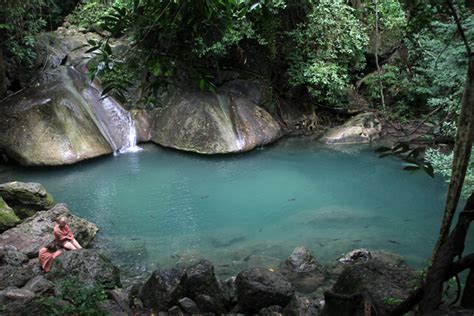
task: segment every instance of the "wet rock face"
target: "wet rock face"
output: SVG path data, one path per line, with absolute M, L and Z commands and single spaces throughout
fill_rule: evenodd
M 153 308 L 158 311 L 164 311 L 176 305 L 180 305 L 184 310 L 189 309 L 195 310 L 192 303 L 194 303 L 200 312 L 222 313 L 226 311 L 227 302 L 225 293 L 215 275 L 212 263 L 206 260 L 202 260 L 188 267 L 181 267 L 170 269 L 157 269 L 141 288 L 139 295 L 145 307 Z
M 341 126 L 332 129 L 322 136 L 321 141 L 327 144 L 356 144 L 369 143 L 380 138 L 380 135 L 382 128 L 381 122 L 379 121 L 374 113 L 362 113 L 352 118 Z
M 22 253 L 31 258 L 36 258 L 41 247 L 54 240 L 53 230 L 56 220 L 61 216 L 66 216 L 68 223 L 75 235 L 75 238 L 86 248 L 95 236 L 98 230 L 97 226 L 81 218 L 72 215 L 65 204 L 58 204 L 48 211 L 40 211 L 17 226 L 6 231 L 0 235 L 0 243 L 5 245 L 9 244 L 17 248 Z
M 99 156 L 113 152 L 110 146 L 95 123 L 87 107 L 87 102 L 81 94 L 80 82 L 71 75 L 74 70 L 61 66 L 52 72 L 50 81 L 31 88 L 20 94 L 13 96 L 4 102 L 0 108 L 0 151 L 22 164 L 31 166 L 71 164 L 85 159 Z
M 135 122 L 135 126 L 137 131 L 137 142 L 147 142 L 151 141 L 151 133 L 153 125 L 153 112 L 142 109 L 135 109 L 131 111 L 132 118 Z
M 46 278 L 54 282 L 67 277 L 77 277 L 83 284 L 92 286 L 100 284 L 106 288 L 112 289 L 120 286 L 120 282 L 119 269 L 108 259 L 102 255 L 94 251 L 86 249 L 80 249 L 82 250 L 68 251 L 64 251 L 61 255 L 57 257 L 50 272 L 46 274 Z
M 323 311 L 323 315 L 366 315 L 367 305 L 378 315 L 389 315 L 391 310 L 397 304 L 391 304 L 386 302 L 387 297 L 393 300 L 402 300 L 406 298 L 417 283 L 417 279 L 415 271 L 404 265 L 392 265 L 377 259 L 372 259 L 368 261 L 356 263 L 347 266 L 338 278 L 331 291 L 325 294 L 325 306 Z M 352 297 L 355 299 L 350 300 L 337 298 L 339 293 L 346 297 Z
M 17 216 L 23 219 L 33 215 L 37 211 L 49 209 L 54 206 L 54 199 L 50 193 L 39 183 L 27 183 L 15 181 L 15 182 L 0 184 L 0 196 L 14 211 Z
M 278 139 L 282 134 L 280 126 L 267 111 L 249 100 L 241 96 L 222 94 L 214 94 L 198 92 L 190 92 L 173 98 L 156 117 L 152 133 L 152 141 L 163 146 L 205 154 L 216 154 L 242 152 L 251 150 L 255 147 L 271 143 Z
M 255 313 L 264 308 L 275 305 L 284 307 L 289 303 L 295 292 L 293 287 L 284 276 L 276 272 L 271 272 L 267 270 L 259 268 L 251 268 L 240 272 L 237 276 L 236 280 L 237 296 L 238 303 L 244 312 Z

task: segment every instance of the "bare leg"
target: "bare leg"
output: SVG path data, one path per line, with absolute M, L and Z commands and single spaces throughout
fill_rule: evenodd
M 76 249 L 82 249 L 82 246 L 78 243 L 76 239 L 73 239 L 71 242 Z
M 66 242 L 61 246 L 64 248 L 70 250 L 76 250 L 77 248 L 69 241 L 67 242 Z

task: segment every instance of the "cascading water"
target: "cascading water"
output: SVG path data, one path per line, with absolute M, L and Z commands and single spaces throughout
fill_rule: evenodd
M 98 115 L 99 119 L 105 130 L 109 141 L 115 153 L 135 152 L 141 150 L 141 148 L 137 146 L 137 134 L 134 122 L 130 113 L 124 109 L 111 97 L 100 98 L 95 110 Z
M 86 83 L 87 81 L 82 73 L 72 67 L 68 69 L 76 77 L 82 78 L 82 82 L 86 85 L 81 88 L 81 96 L 86 100 L 85 104 L 88 111 L 101 133 L 110 145 L 115 153 L 135 152 L 141 150 L 137 145 L 137 134 L 134 121 L 130 113 L 126 110 L 112 97 L 101 97 L 102 88 L 98 82 Z

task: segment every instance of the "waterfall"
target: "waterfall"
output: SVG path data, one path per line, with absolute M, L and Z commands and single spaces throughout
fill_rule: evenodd
M 105 134 L 115 153 L 137 152 L 141 150 L 141 148 L 137 146 L 137 134 L 134 121 L 131 115 L 131 113 L 122 108 L 116 100 L 110 97 L 103 98 L 99 98 L 96 108 L 96 112 L 103 127 Z
M 91 116 L 94 122 L 115 153 L 136 152 L 142 150 L 137 145 L 137 133 L 134 121 L 130 112 L 126 110 L 112 97 L 102 97 L 100 92 L 104 91 L 96 79 L 92 83 L 81 73 L 73 67 L 68 67 L 69 73 L 72 77 L 81 80 L 73 80 L 72 86 L 80 85 L 77 90 L 80 90 L 80 96 L 85 100 L 84 105 Z

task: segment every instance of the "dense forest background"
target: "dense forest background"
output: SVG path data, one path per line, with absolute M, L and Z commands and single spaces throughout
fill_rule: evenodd
M 449 146 L 434 146 L 426 151 L 426 159 L 439 174 L 449 177 L 452 158 L 449 145 L 454 141 L 467 65 L 464 45 L 453 18 L 441 1 L 360 0 L 347 1 L 311 0 L 255 0 L 197 0 L 179 1 L 117 0 L 61 1 L 53 0 L 9 1 L 3 0 L 0 12 L 0 98 L 21 89 L 26 84 L 16 78 L 18 73 L 39 71 L 45 66 L 40 54 L 42 43 L 37 34 L 62 26 L 100 34 L 101 40 L 91 39 L 89 52 L 95 56 L 88 65 L 91 76 L 101 78 L 107 93 L 115 95 L 131 107 L 152 108 L 161 106 L 162 96 L 176 87 L 189 86 L 213 92 L 222 83 L 237 75 L 264 83 L 269 95 L 265 108 L 278 116 L 283 105 L 311 111 L 317 126 L 327 123 L 323 114 L 328 110 L 349 111 L 374 110 L 381 114 L 387 125 L 406 134 L 415 133 L 420 123 L 431 130 L 421 137 L 432 146 L 444 142 Z M 474 40 L 473 4 L 468 1 L 455 1 L 468 41 Z M 474 183 L 474 175 L 471 169 L 466 176 L 465 192 L 470 191 Z M 113 50 L 109 42 L 114 38 L 126 43 L 126 48 Z
M 91 79 L 99 78 L 104 88 L 103 94 L 113 95 L 129 109 L 160 109 L 165 96 L 183 89 L 195 89 L 211 93 L 216 92 L 221 84 L 236 78 L 252 80 L 264 86 L 267 94 L 264 106 L 276 118 L 289 109 L 310 117 L 311 127 L 315 131 L 331 126 L 339 117 L 367 111 L 375 112 L 382 119 L 387 130 L 396 132 L 424 150 L 425 163 L 414 162 L 406 168 L 413 170 L 423 167 L 429 173 L 436 172 L 451 179 L 441 232 L 433 254 L 433 263 L 422 285 L 397 309 L 402 314 L 420 302 L 420 311 L 431 311 L 440 306 L 443 282 L 460 271 L 470 269 L 463 301 L 472 302 L 474 285 L 473 253 L 461 259 L 468 228 L 473 218 L 474 163 L 470 156 L 474 131 L 472 103 L 474 70 L 472 47 L 474 40 L 474 5 L 473 1 L 323 0 L 172 0 L 159 1 L 145 0 L 42 0 L 22 1 L 0 0 L 0 101 L 36 83 L 35 74 L 41 73 L 47 66 L 44 56 L 48 49 L 42 34 L 59 28 L 76 30 L 90 37 L 84 47 L 91 56 L 86 65 Z M 471 196 L 454 229 L 450 230 L 462 186 L 465 197 Z M 399 145 L 389 150 L 418 157 L 421 150 Z

